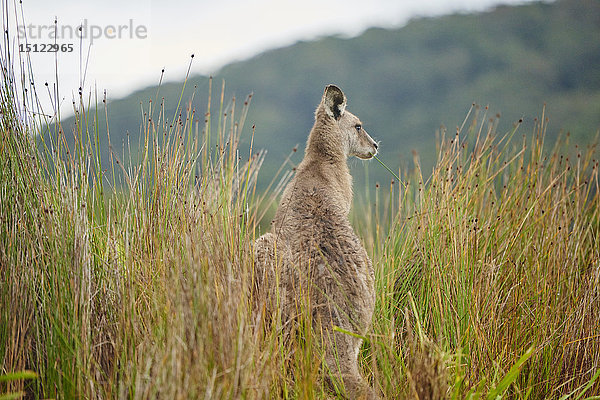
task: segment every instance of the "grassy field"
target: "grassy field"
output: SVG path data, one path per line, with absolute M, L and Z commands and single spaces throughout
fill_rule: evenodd
M 186 110 L 184 100 L 175 115 L 165 115 L 159 96 L 143 113 L 140 142 L 143 152 L 135 157 L 112 153 L 110 165 L 102 165 L 97 148 L 111 137 L 99 137 L 97 129 L 64 132 L 59 122 L 40 129 L 42 118 L 23 111 L 23 104 L 35 112 L 35 96 L 18 92 L 12 73 L 12 60 L 3 53 L 0 140 L 0 398 L 207 398 L 329 398 L 311 327 L 303 325 L 291 343 L 283 343 L 278 328 L 251 312 L 252 244 L 262 226 L 268 226 L 264 211 L 273 207 L 293 165 L 284 165 L 278 179 L 264 194 L 254 190 L 263 156 L 257 149 L 238 149 L 239 135 L 260 135 L 260 128 L 243 126 L 249 100 L 241 106 L 222 98 L 219 86 L 207 94 L 207 110 Z M 542 113 L 534 132 L 520 132 L 518 122 L 510 132 L 496 132 L 497 120 L 475 105 L 457 132 L 440 132 L 437 167 L 431 176 L 421 175 L 416 154 L 414 171 L 369 188 L 358 188 L 351 219 L 375 265 L 377 301 L 373 324 L 360 355 L 362 371 L 385 398 L 464 398 L 567 399 L 600 398 L 600 228 L 598 162 L 593 147 L 577 148 L 565 137 L 553 146 L 544 143 L 546 117 Z M 90 101 L 81 96 L 76 106 L 80 126 L 101 126 L 111 114 L 89 114 Z M 69 134 L 76 137 L 74 148 L 65 147 Z

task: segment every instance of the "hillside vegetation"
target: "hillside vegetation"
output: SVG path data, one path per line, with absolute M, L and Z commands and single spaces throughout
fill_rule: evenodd
M 549 142 L 553 142 L 560 131 L 570 132 L 575 142 L 589 144 L 600 126 L 600 3 L 594 0 L 560 0 L 552 3 L 536 3 L 515 7 L 500 7 L 491 12 L 474 15 L 454 15 L 440 18 L 415 20 L 399 30 L 371 29 L 352 39 L 329 37 L 267 52 L 251 59 L 226 66 L 213 77 L 218 91 L 223 78 L 226 83 L 225 100 L 235 95 L 240 104 L 249 93 L 255 93 L 248 117 L 249 125 L 256 124 L 255 149 L 268 149 L 259 184 L 264 188 L 294 146 L 299 143 L 302 149 L 313 120 L 313 112 L 327 83 L 336 83 L 348 94 L 349 109 L 361 117 L 369 133 L 381 143 L 381 159 L 390 165 L 412 168 L 412 149 L 419 153 L 424 171 L 429 173 L 435 160 L 435 135 L 442 125 L 452 134 L 472 104 L 489 105 L 489 115 L 502 114 L 499 130 L 507 130 L 522 117 L 527 131 L 531 130 L 545 102 L 550 121 Z M 147 109 L 150 100 L 156 102 L 157 87 L 150 87 L 118 101 L 109 98 L 110 126 L 113 147 L 120 150 L 128 132 L 137 138 L 143 118 L 140 105 Z M 166 100 L 168 117 L 172 119 L 181 93 L 182 82 L 162 84 L 160 93 Z M 182 97 L 184 103 L 191 97 L 195 86 L 200 93 L 206 93 L 209 78 L 198 76 L 189 79 Z M 195 117 L 201 122 L 206 103 L 201 95 L 191 105 L 200 111 Z M 371 181 L 387 181 L 387 172 L 373 167 Z M 104 159 L 108 161 L 104 124 L 100 124 Z M 63 122 L 68 133 L 75 123 L 70 119 Z M 239 147 L 246 152 L 250 142 L 245 137 Z

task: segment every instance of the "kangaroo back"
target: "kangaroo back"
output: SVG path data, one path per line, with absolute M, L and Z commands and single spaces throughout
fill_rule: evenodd
M 295 176 L 285 189 L 272 225 L 272 231 L 258 239 L 255 245 L 255 261 L 264 287 L 266 281 L 279 283 L 282 325 L 292 327 L 297 311 L 298 300 L 307 293 L 313 326 L 320 335 L 327 376 L 332 390 L 344 393 L 350 398 L 378 398 L 360 374 L 357 359 L 362 340 L 356 336 L 364 336 L 370 327 L 375 301 L 373 265 L 348 219 L 352 198 L 352 179 L 347 164 L 348 157 L 355 156 L 362 159 L 372 158 L 377 152 L 378 145 L 363 128 L 360 119 L 346 110 L 346 97 L 338 87 L 329 84 L 325 89 L 322 99 L 315 113 L 315 123 L 309 135 L 303 160 L 298 167 Z M 266 298 L 274 295 L 275 291 L 266 289 Z M 351 335 L 342 332 L 351 332 L 357 335 Z

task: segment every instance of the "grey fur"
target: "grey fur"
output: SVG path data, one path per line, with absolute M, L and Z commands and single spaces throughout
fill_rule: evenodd
M 290 330 L 298 316 L 298 299 L 308 299 L 315 331 L 320 333 L 325 365 L 334 381 L 343 381 L 346 396 L 351 399 L 365 398 L 374 399 L 378 396 L 360 374 L 357 359 L 362 340 L 333 328 L 337 327 L 361 336 L 365 335 L 370 327 L 375 301 L 373 266 L 365 250 L 350 224 L 348 217 L 352 199 L 352 179 L 347 164 L 347 157 L 354 156 L 364 159 L 372 158 L 377 153 L 377 145 L 362 127 L 359 119 L 346 110 L 346 97 L 338 87 L 329 84 L 326 88 L 315 114 L 315 122 L 308 139 L 304 158 L 298 167 L 295 176 L 286 188 L 274 219 L 271 232 L 260 237 L 255 244 L 256 286 L 268 300 L 267 309 L 280 314 L 283 327 Z M 275 309 L 275 299 L 279 292 L 279 308 Z

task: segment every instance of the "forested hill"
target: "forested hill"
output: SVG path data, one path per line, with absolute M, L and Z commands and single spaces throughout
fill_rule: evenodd
M 392 167 L 412 165 L 411 149 L 418 151 L 425 166 L 431 166 L 434 158 L 435 132 L 444 124 L 451 132 L 461 123 L 472 103 L 489 106 L 489 116 L 501 115 L 499 131 L 508 131 L 518 119 L 525 118 L 521 133 L 530 133 L 534 118 L 540 115 L 544 102 L 549 119 L 549 142 L 562 130 L 570 132 L 573 139 L 583 144 L 591 141 L 600 125 L 600 0 L 561 0 L 511 7 L 503 6 L 487 13 L 414 20 L 400 30 L 371 29 L 354 38 L 328 37 L 267 52 L 248 60 L 228 65 L 215 75 L 213 91 L 220 89 L 222 78 L 226 83 L 226 99 L 233 95 L 241 100 L 249 93 L 254 93 L 241 147 L 249 146 L 251 125 L 256 124 L 255 147 L 269 150 L 260 179 L 267 182 L 295 144 L 303 146 L 313 122 L 313 114 L 326 84 L 334 83 L 343 88 L 349 99 L 348 108 L 361 118 L 367 131 L 380 142 L 381 158 Z M 140 130 L 140 103 L 145 105 L 156 96 L 157 87 L 149 87 L 122 99 L 109 101 L 108 107 L 112 144 L 121 143 L 127 132 L 136 136 Z M 202 114 L 206 107 L 207 77 L 195 76 L 188 82 L 183 98 L 189 98 L 196 84 L 195 106 Z M 162 84 L 160 92 L 172 109 L 177 106 L 183 82 Z M 374 165 L 371 169 L 375 179 L 388 179 L 389 174 Z M 65 120 L 64 125 L 73 126 L 73 120 Z

